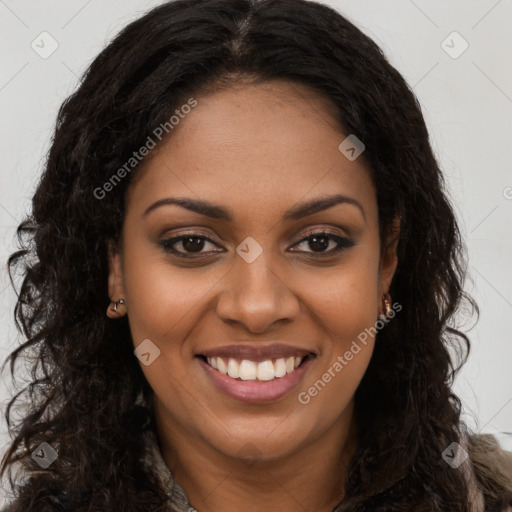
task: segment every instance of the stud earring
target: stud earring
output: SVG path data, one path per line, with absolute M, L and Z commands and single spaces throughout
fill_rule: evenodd
M 117 301 L 112 301 L 109 306 L 107 310 L 107 314 L 110 318 L 114 318 L 116 319 L 122 317 L 126 314 L 126 302 L 124 299 L 120 299 Z M 118 307 L 121 306 L 121 308 Z
M 122 299 L 119 299 L 119 301 L 114 302 L 110 303 L 114 305 L 111 308 L 112 311 L 117 311 L 117 308 L 119 304 L 124 305 L 127 303 Z
M 386 321 L 390 316 L 393 310 L 392 311 L 391 302 L 391 296 L 387 293 L 385 293 L 382 297 L 382 301 L 384 305 L 384 312 L 379 314 L 380 319 L 384 321 Z

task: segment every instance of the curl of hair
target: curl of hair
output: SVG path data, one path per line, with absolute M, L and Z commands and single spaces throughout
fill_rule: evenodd
M 13 440 L 3 460 L 0 475 L 19 462 L 28 478 L 22 487 L 9 479 L 21 511 L 88 510 L 164 511 L 166 496 L 152 475 L 139 465 L 142 432 L 154 426 L 151 389 L 133 353 L 133 343 L 126 318 L 113 322 L 104 315 L 109 301 L 107 288 L 109 240 L 120 241 L 125 192 L 137 173 L 135 169 L 102 199 L 95 198 L 94 190 L 106 183 L 171 113 L 189 98 L 213 93 L 241 82 L 258 83 L 279 79 L 309 86 L 329 98 L 345 134 L 355 133 L 363 142 L 377 194 L 381 242 L 390 238 L 393 216 L 400 215 L 397 270 L 389 292 L 403 310 L 378 333 L 373 357 L 356 394 L 356 414 L 361 440 L 349 466 L 342 511 L 363 512 L 422 510 L 464 512 L 470 511 L 466 479 L 442 460 L 441 452 L 460 437 L 460 401 L 450 390 L 454 375 L 466 360 L 470 345 L 467 336 L 450 322 L 464 300 L 478 313 L 476 302 L 462 290 L 466 271 L 466 254 L 438 164 L 432 150 L 419 103 L 401 75 L 392 67 L 378 46 L 338 12 L 323 4 L 304 0 L 177 0 L 160 5 L 124 28 L 90 65 L 77 89 L 59 108 L 54 135 L 28 217 L 17 228 L 20 249 L 9 257 L 9 271 L 21 270 L 23 277 L 15 309 L 16 324 L 27 340 L 9 355 L 11 376 L 20 355 L 32 358 L 31 383 L 10 400 L 5 416 Z M 476 464 L 477 476 L 491 504 L 505 503 L 512 493 L 503 480 L 491 480 L 489 467 Z M 44 440 L 56 448 L 60 457 L 43 472 L 31 457 L 32 451 Z M 23 420 L 13 424 L 11 408 L 22 400 Z M 471 439 L 472 455 L 478 459 L 480 441 Z M 450 347 L 457 352 L 459 364 L 451 363 Z M 141 394 L 145 405 L 136 402 Z

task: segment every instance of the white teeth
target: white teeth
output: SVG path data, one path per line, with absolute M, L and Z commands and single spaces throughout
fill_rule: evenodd
M 221 373 L 235 379 L 269 381 L 275 378 L 280 378 L 294 371 L 300 364 L 303 358 L 297 357 L 280 358 L 274 361 L 270 360 L 259 362 L 243 359 L 240 364 L 236 359 L 229 358 L 227 366 L 224 359 L 220 357 L 207 357 L 208 364 Z
M 275 375 L 274 365 L 271 360 L 267 360 L 259 363 L 257 367 L 257 379 L 264 381 L 272 380 Z
M 286 366 L 284 358 L 279 358 L 281 359 L 277 359 L 274 365 L 275 375 L 275 377 L 282 377 L 286 375 Z
M 239 366 L 239 378 L 243 380 L 252 380 L 256 379 L 257 373 L 257 367 L 255 362 L 247 360 L 242 360 Z
M 239 364 L 233 359 L 229 359 L 228 365 L 227 368 L 229 377 L 234 378 L 234 379 L 239 378 Z
M 212 359 L 216 359 L 218 367 L 219 372 L 225 375 L 227 374 L 227 367 L 223 359 L 219 357 L 220 358 L 210 358 Z

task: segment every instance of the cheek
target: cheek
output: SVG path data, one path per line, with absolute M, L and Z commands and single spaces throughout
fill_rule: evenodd
M 297 397 L 298 402 L 306 408 L 308 418 L 326 428 L 342 415 L 351 401 L 366 371 L 372 355 L 374 343 L 376 315 L 375 286 L 366 289 L 360 288 L 337 295 L 337 300 L 329 302 L 322 310 L 319 321 L 329 342 L 322 345 L 322 352 L 316 362 L 316 366 L 299 390 Z
M 309 284 L 308 299 L 309 308 L 314 311 L 320 325 L 325 331 L 332 343 L 325 349 L 331 349 L 337 355 L 348 349 L 352 340 L 356 340 L 360 334 L 365 332 L 366 327 L 374 326 L 378 318 L 379 305 L 378 300 L 378 271 L 377 260 L 369 256 L 367 258 L 362 252 L 352 259 L 346 265 L 342 265 L 325 278 L 317 281 L 317 285 L 313 287 Z
M 126 281 L 125 288 L 127 300 L 129 304 L 129 318 L 131 331 L 135 342 L 139 339 L 151 338 L 159 345 L 165 346 L 166 350 L 179 348 L 179 343 L 170 343 L 170 340 L 177 340 L 181 339 L 180 335 L 191 321 L 195 322 L 194 311 L 202 306 L 221 276 L 216 273 L 203 271 L 199 268 L 180 268 L 163 259 L 154 256 L 145 258 L 143 254 L 138 258 L 136 252 L 127 260 L 126 269 Z
M 141 361 L 141 368 L 148 382 L 158 397 L 166 403 L 166 409 L 184 412 L 189 409 L 187 402 L 190 394 L 179 392 L 183 382 L 190 378 L 190 364 L 193 359 L 191 354 L 185 351 L 187 336 L 193 329 L 198 320 L 198 311 L 220 278 L 198 269 L 176 267 L 161 256 L 157 256 L 141 249 L 132 248 L 132 252 L 125 258 L 125 292 L 128 304 L 128 320 L 135 348 L 145 340 L 149 339 L 158 349 L 153 349 L 158 355 L 148 366 Z
M 317 318 L 317 323 L 324 331 L 323 336 L 330 341 L 323 344 L 317 367 L 302 390 L 306 392 L 303 403 L 318 396 L 317 402 L 325 404 L 334 399 L 342 409 L 350 400 L 365 372 L 372 354 L 375 336 L 375 328 L 378 317 L 378 272 L 377 259 L 360 257 L 345 266 L 341 266 L 324 283 L 324 287 L 315 287 L 308 296 L 310 307 Z

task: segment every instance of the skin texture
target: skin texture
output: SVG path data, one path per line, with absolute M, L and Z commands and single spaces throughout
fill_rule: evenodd
M 155 394 L 156 421 L 164 459 L 198 511 L 330 511 L 341 500 L 345 469 L 357 441 L 357 427 L 353 415 L 353 395 L 368 366 L 375 340 L 370 336 L 366 345 L 306 406 L 298 402 L 297 394 L 310 388 L 365 329 L 374 326 L 397 265 L 396 244 L 392 244 L 380 260 L 377 199 L 363 156 L 350 162 L 337 148 L 346 136 L 330 113 L 335 109 L 324 97 L 306 87 L 281 81 L 256 85 L 242 85 L 212 94 L 197 96 L 198 105 L 179 123 L 168 140 L 147 160 L 128 190 L 121 244 L 110 256 L 109 294 L 114 301 L 124 297 L 135 347 L 148 337 L 162 352 L 153 363 L 142 368 Z M 246 404 L 225 396 L 211 382 L 195 356 L 203 350 L 249 340 L 266 344 L 276 341 L 308 349 L 316 355 L 298 388 L 274 403 Z M 233 210 L 234 221 L 215 220 L 174 205 L 160 206 L 144 216 L 146 208 L 165 197 L 200 198 Z M 299 220 L 282 221 L 282 213 L 300 203 L 332 194 L 343 194 L 360 201 L 365 215 L 355 206 L 342 203 Z M 184 259 L 165 251 L 158 242 L 192 231 L 213 240 L 204 242 L 202 258 Z M 323 229 L 352 241 L 354 245 L 328 257 L 304 238 Z M 250 235 L 264 250 L 256 260 L 249 264 L 234 251 Z M 178 241 L 173 247 L 182 253 L 192 249 Z M 325 252 L 337 247 L 332 238 Z M 249 452 L 252 458 L 249 464 L 244 458 Z

